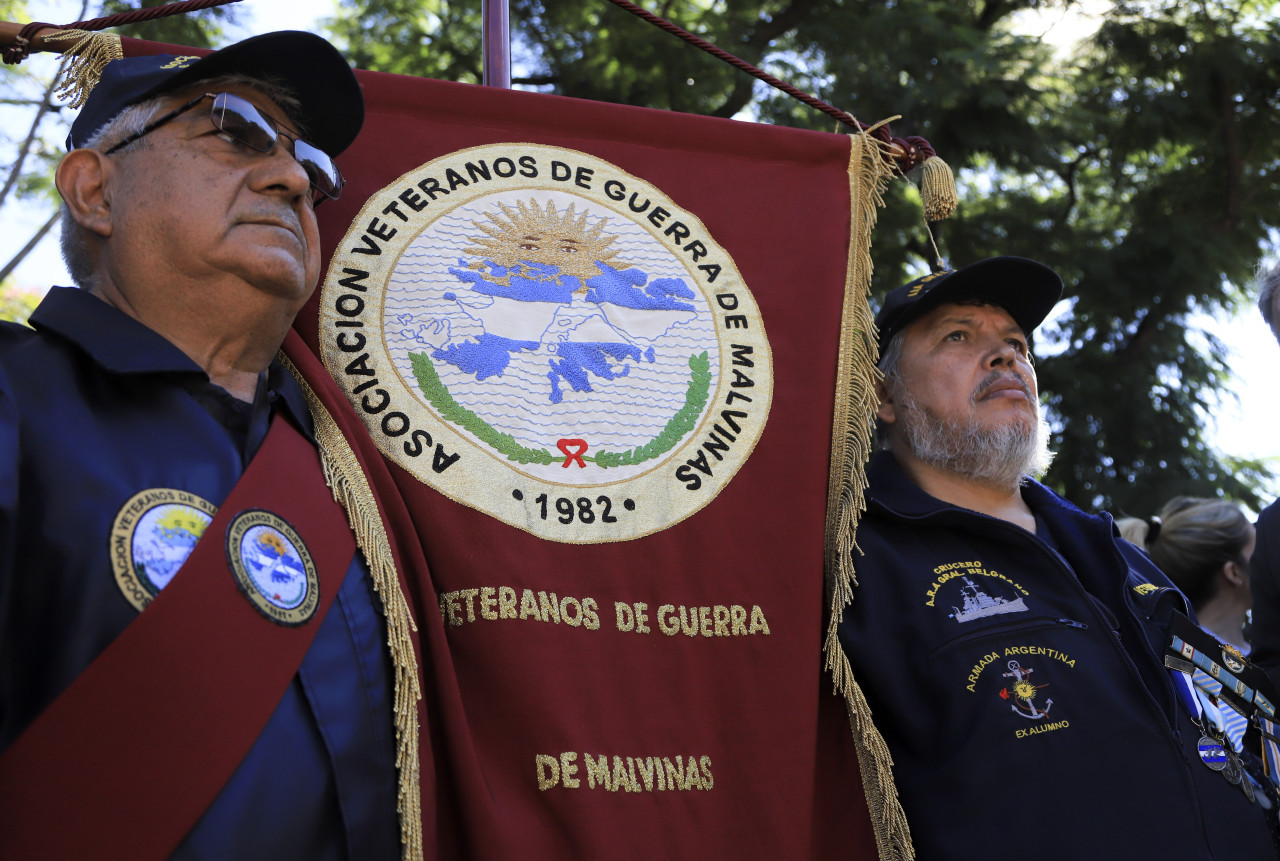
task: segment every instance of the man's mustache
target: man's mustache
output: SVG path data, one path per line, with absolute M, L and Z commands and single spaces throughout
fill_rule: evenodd
M 976 388 L 971 397 L 971 403 L 975 403 L 983 398 L 992 388 L 1001 383 L 1013 382 L 1021 389 L 1030 401 L 1035 402 L 1035 398 L 1027 381 L 1015 371 L 1009 371 L 993 370 Z

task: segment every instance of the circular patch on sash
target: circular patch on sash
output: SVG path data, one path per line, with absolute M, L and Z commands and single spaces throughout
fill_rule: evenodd
M 249 509 L 235 516 L 227 529 L 227 555 L 232 572 L 240 589 L 259 612 L 273 621 L 286 626 L 297 626 L 305 623 L 315 614 L 319 599 L 318 575 L 312 557 L 297 532 L 285 520 L 270 512 L 259 509 Z
M 122 506 L 113 521 L 109 550 L 116 581 L 123 595 L 135 609 L 141 612 L 172 579 L 191 553 L 205 530 L 216 514 L 217 508 L 207 500 L 185 491 L 168 488 L 152 488 L 137 493 Z
M 773 393 L 772 357 L 760 310 L 732 260 L 695 215 L 653 185 L 600 158 L 575 150 L 524 143 L 505 143 L 460 150 L 411 170 L 369 198 L 336 248 L 322 290 L 320 339 L 323 359 L 388 458 L 449 498 L 545 539 L 572 544 L 632 540 L 671 527 L 708 505 L 744 465 L 765 428 Z

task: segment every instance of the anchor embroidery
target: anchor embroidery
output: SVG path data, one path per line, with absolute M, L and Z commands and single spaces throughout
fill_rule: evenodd
M 1010 660 L 1007 665 L 1010 671 L 1001 675 L 1005 678 L 1013 678 L 1012 691 L 1007 687 L 998 692 L 1002 699 L 1009 700 L 1012 696 L 1011 709 L 1017 714 L 1031 720 L 1040 720 L 1048 715 L 1053 703 L 1051 698 L 1046 701 L 1043 709 L 1038 709 L 1033 701 L 1038 690 L 1048 686 L 1047 684 L 1038 686 L 1031 683 L 1030 676 L 1034 670 L 1030 668 L 1022 668 L 1017 660 Z M 1025 708 L 1021 707 L 1018 703 L 1025 703 Z

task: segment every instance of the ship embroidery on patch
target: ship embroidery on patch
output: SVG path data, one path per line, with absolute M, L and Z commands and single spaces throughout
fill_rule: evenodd
M 963 577 L 961 584 L 961 607 L 952 606 L 952 612 L 948 617 L 962 623 L 995 615 L 1028 611 L 1025 600 L 1020 596 L 1013 600 L 988 594 L 969 577 Z
M 370 197 L 332 257 L 321 295 L 321 343 L 324 362 L 363 418 L 383 453 L 424 483 L 458 502 L 545 539 L 570 543 L 622 542 L 666 529 L 707 506 L 745 464 L 765 426 L 773 394 L 772 357 L 761 313 L 733 261 L 694 214 L 642 179 L 585 152 L 528 143 L 505 143 L 462 150 L 423 164 Z

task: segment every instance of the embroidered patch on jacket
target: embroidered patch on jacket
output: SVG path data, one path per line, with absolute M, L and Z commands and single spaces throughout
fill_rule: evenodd
M 189 556 L 218 510 L 213 504 L 194 494 L 172 488 L 152 488 L 137 493 L 122 506 L 115 518 L 110 537 L 110 553 L 115 579 L 124 597 L 139 612 L 170 582 Z
M 1069 720 L 1062 718 L 1060 712 L 1050 717 L 1055 702 L 1047 690 L 1051 685 L 1040 676 L 1036 676 L 1036 667 L 1024 665 L 1017 659 L 1006 661 L 1007 672 L 1001 674 L 1007 682 L 998 693 L 999 698 L 1008 704 L 1013 714 L 1022 719 L 1035 722 L 1029 725 L 1023 724 L 1015 728 L 1014 737 L 1020 739 L 1069 728 Z M 1029 654 L 1048 653 L 1069 666 L 1074 666 L 1074 661 L 1056 650 L 1034 647 L 1023 647 Z M 1006 649 L 1006 655 L 1012 650 Z
M 264 616 L 282 625 L 294 626 L 304 624 L 315 614 L 319 599 L 318 575 L 312 558 L 301 538 L 288 523 L 276 515 L 260 509 L 251 509 L 240 513 L 232 521 L 227 530 L 227 553 L 231 569 L 241 590 L 249 600 Z
M 1000 646 L 986 650 L 969 671 L 966 688 L 971 693 L 979 693 L 984 701 L 1007 705 L 1015 738 L 1020 739 L 1068 728 L 1070 724 L 1055 708 L 1055 702 L 1049 690 L 1050 684 L 1043 671 L 1047 664 L 1053 673 L 1062 674 L 1075 668 L 1076 660 L 1069 654 L 1053 647 L 1026 644 Z
M 960 624 L 997 615 L 1028 611 L 1025 598 L 1030 593 L 1014 581 L 997 571 L 986 569 L 980 560 L 941 564 L 932 571 L 936 578 L 927 590 L 925 604 L 951 610 L 946 615 Z
M 1221 652 L 1223 662 L 1232 672 L 1239 673 L 1245 669 L 1246 663 L 1242 652 L 1237 648 L 1230 644 L 1223 644 Z
M 1144 596 L 1157 591 L 1161 588 L 1149 582 L 1145 582 L 1132 586 L 1133 591 L 1138 594 Z
M 1023 667 L 1018 660 L 1009 660 L 1007 664 L 1008 672 L 1002 673 L 1003 678 L 1013 680 L 999 691 L 999 696 L 1009 703 L 1014 713 L 1031 720 L 1040 720 L 1048 717 L 1053 705 L 1053 698 L 1041 697 L 1040 692 L 1049 684 L 1036 684 L 1031 680 L 1035 670 L 1031 667 Z
M 585 152 L 526 143 L 506 143 L 461 150 L 420 166 L 370 197 L 334 253 L 321 294 L 321 339 L 324 363 L 361 414 L 382 452 L 423 482 L 461 503 L 547 540 L 592 543 L 628 540 L 666 529 L 708 505 L 746 462 L 765 426 L 773 391 L 772 356 L 759 309 L 731 258 L 694 214 L 642 179 Z

